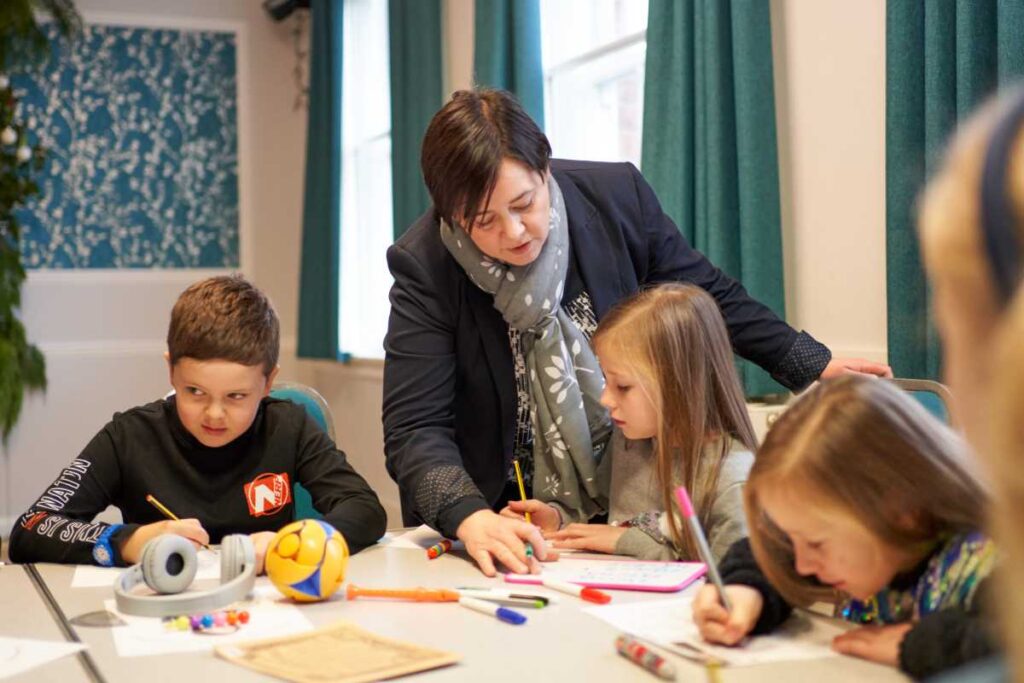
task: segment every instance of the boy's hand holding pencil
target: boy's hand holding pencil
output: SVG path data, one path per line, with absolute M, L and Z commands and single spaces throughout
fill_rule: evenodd
M 198 547 L 208 547 L 210 539 L 208 534 L 201 524 L 198 519 L 189 519 L 166 520 L 141 526 L 131 535 L 121 548 L 122 559 L 131 564 L 137 564 L 141 559 L 143 549 L 148 541 L 163 534 L 173 534 L 182 536 L 193 542 Z

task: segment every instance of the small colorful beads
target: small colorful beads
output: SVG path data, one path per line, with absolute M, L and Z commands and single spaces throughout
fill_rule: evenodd
M 168 630 L 192 631 L 198 633 L 215 635 L 231 633 L 237 630 L 242 625 L 248 623 L 250 616 L 247 611 L 237 611 L 232 609 L 193 615 L 183 615 L 175 617 L 164 618 L 165 626 Z

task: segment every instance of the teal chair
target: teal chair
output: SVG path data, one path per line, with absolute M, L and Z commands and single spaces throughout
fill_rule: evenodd
M 314 389 L 306 385 L 295 382 L 277 382 L 271 389 L 270 396 L 277 399 L 288 400 L 303 407 L 314 420 L 327 434 L 333 442 L 335 437 L 333 416 L 325 399 Z M 294 519 L 318 519 L 322 517 L 313 506 L 311 496 L 307 490 L 300 484 L 296 483 L 293 487 L 294 507 Z
M 909 393 L 933 415 L 944 423 L 955 427 L 956 423 L 952 409 L 952 395 L 950 391 L 945 385 L 933 380 L 905 379 L 898 378 L 891 380 L 899 387 Z

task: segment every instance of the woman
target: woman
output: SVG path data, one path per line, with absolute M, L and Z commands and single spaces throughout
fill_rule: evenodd
M 501 517 L 492 511 L 518 495 L 512 469 L 513 457 L 520 460 L 535 498 L 555 500 L 587 517 L 600 511 L 595 503 L 594 470 L 610 430 L 607 412 L 598 404 L 603 381 L 588 340 L 597 323 L 616 302 L 647 285 L 669 281 L 691 282 L 709 291 L 723 311 L 735 351 L 765 368 L 779 381 L 793 389 L 848 369 L 887 375 L 889 367 L 858 360 L 839 360 L 807 334 L 796 332 L 690 246 L 662 210 L 654 193 L 633 165 L 553 160 L 548 140 L 511 95 L 500 90 L 459 91 L 432 119 L 424 138 L 421 165 L 434 206 L 388 250 L 388 263 L 394 279 L 385 363 L 383 413 L 387 467 L 400 488 L 405 523 L 427 523 L 449 537 L 458 537 L 487 576 L 494 574 L 494 558 L 516 572 L 528 571 L 524 540 L 545 560 L 544 543 L 536 529 L 523 521 Z

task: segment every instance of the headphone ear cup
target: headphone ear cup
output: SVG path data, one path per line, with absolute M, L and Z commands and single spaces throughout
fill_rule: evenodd
M 144 581 L 148 587 L 160 594 L 177 594 L 185 590 L 192 582 L 195 576 L 198 564 L 195 549 L 189 540 L 181 536 L 170 534 L 164 534 L 148 542 L 144 548 L 140 564 Z
M 224 536 L 221 541 L 221 568 L 220 579 L 222 584 L 228 582 L 242 574 L 246 566 L 255 564 L 255 551 L 250 537 L 242 534 Z

